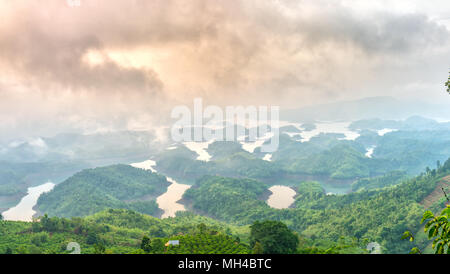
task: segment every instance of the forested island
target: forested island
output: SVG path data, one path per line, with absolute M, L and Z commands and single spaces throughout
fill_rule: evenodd
M 425 209 L 438 213 L 447 206 L 445 196 L 440 194 L 440 190 L 450 186 L 450 159 L 434 169 L 429 169 L 414 178 L 405 179 L 403 175 L 395 172 L 367 181 L 358 182 L 358 191 L 345 195 L 327 195 L 318 182 L 301 182 L 296 187 L 297 196 L 293 208 L 279 210 L 269 207 L 261 198 L 267 188 L 266 184 L 253 179 L 243 179 L 214 176 L 206 176 L 200 179 L 193 188 L 186 191 L 184 201 L 193 211 L 179 212 L 175 218 L 160 219 L 147 215 L 148 207 L 134 208 L 136 202 L 123 202 L 124 193 L 129 197 L 139 198 L 153 193 L 152 184 L 148 184 L 143 189 L 138 180 L 143 176 L 151 183 L 165 185 L 165 177 L 152 172 L 119 165 L 84 171 L 75 175 L 56 189 L 40 198 L 40 203 L 50 209 L 62 203 L 70 202 L 78 195 L 84 196 L 82 205 L 93 211 L 84 211 L 83 207 L 68 206 L 59 208 L 50 215 L 45 214 L 32 222 L 0 221 L 0 253 L 71 253 L 66 248 L 70 242 L 79 243 L 82 253 L 154 253 L 249 254 L 270 253 L 368 253 L 367 243 L 378 242 L 385 253 L 407 253 L 415 247 L 426 252 L 434 252 L 431 241 L 423 232 L 423 225 L 419 224 Z M 70 189 L 70 196 L 58 195 L 59 198 L 69 197 L 65 202 L 56 200 L 49 194 L 65 190 L 66 186 L 77 186 Z M 415 242 L 404 240 L 402 236 L 405 231 L 413 231 Z M 110 187 L 108 193 L 101 191 L 106 184 Z M 165 245 L 178 239 L 178 245 Z M 128 174 L 121 182 L 122 174 Z M 78 182 L 82 177 L 80 184 L 67 182 Z M 71 218 L 64 217 L 73 214 Z

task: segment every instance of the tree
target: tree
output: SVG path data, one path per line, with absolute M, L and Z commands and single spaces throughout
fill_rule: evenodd
M 35 232 L 40 232 L 41 230 L 41 223 L 37 221 L 33 221 L 32 224 L 32 231 Z
M 439 216 L 435 216 L 431 211 L 426 211 L 423 216 L 421 223 L 427 221 L 425 225 L 425 232 L 428 232 L 428 238 L 433 240 L 432 246 L 436 254 L 450 254 L 450 225 L 449 221 L 450 215 L 450 205 L 446 205 L 448 206 L 443 210 Z
M 256 242 L 253 248 L 253 254 L 264 254 L 264 250 L 262 246 L 259 242 Z
M 98 243 L 98 239 L 99 241 L 97 234 L 94 232 L 89 232 L 87 237 L 86 239 L 86 243 L 91 245 L 94 244 Z
M 163 237 L 165 236 L 165 232 L 163 230 L 160 226 L 153 226 L 149 228 L 149 234 L 155 237 Z
M 450 216 L 450 204 L 448 204 L 444 210 L 442 211 L 440 215 L 436 216 L 429 210 L 425 212 L 422 218 L 421 223 L 427 221 L 424 228 L 424 232 L 428 232 L 428 239 L 433 240 L 432 247 L 435 251 L 436 254 L 450 254 L 450 224 L 449 220 Z M 409 231 L 405 231 L 401 239 L 405 239 L 409 238 L 410 242 L 414 241 L 414 235 Z M 420 249 L 416 247 L 412 248 L 410 253 L 414 254 L 417 253 L 421 253 Z M 445 195 L 448 202 L 450 202 L 446 194 Z
M 152 248 L 151 247 L 151 241 L 149 237 L 145 236 L 143 236 L 143 238 L 141 242 L 141 249 L 145 251 L 146 252 L 151 252 Z
M 34 245 L 32 245 L 27 249 L 29 250 L 28 253 L 31 254 L 42 254 L 42 250 L 38 247 Z
M 284 223 L 277 221 L 267 221 L 259 222 L 257 221 L 251 225 L 250 243 L 253 249 L 258 241 L 261 244 L 264 254 L 287 254 L 294 253 L 296 250 L 299 242 L 298 238 Z
M 162 253 L 164 250 L 164 242 L 159 238 L 154 239 L 151 243 L 151 247 L 152 251 L 156 253 L 157 252 L 158 252 Z
M 22 245 L 17 248 L 17 252 L 20 254 L 27 254 L 29 253 L 28 250 L 27 246 L 23 245 Z
M 204 223 L 200 223 L 197 227 L 200 234 L 202 234 L 206 233 L 207 227 Z
M 106 250 L 105 246 L 101 243 L 98 243 L 94 244 L 94 253 L 97 254 L 104 254 Z
M 450 95 L 450 74 L 448 80 L 445 84 L 447 88 L 447 91 Z
M 237 236 L 234 238 L 235 242 L 240 243 L 241 241 L 239 236 Z

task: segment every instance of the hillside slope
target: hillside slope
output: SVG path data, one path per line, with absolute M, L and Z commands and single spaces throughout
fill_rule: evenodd
M 165 192 L 170 184 L 164 176 L 145 170 L 139 169 L 126 165 L 115 165 L 104 167 L 84 170 L 76 174 L 55 187 L 51 192 L 43 194 L 39 199 L 37 204 L 38 210 L 51 216 L 67 217 L 91 215 L 107 208 L 116 208 L 133 209 L 140 212 L 151 215 L 158 215 L 158 207 L 156 203 L 156 197 Z

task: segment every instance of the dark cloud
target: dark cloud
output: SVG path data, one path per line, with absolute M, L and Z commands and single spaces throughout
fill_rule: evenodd
M 315 18 L 313 22 L 304 22 L 300 23 L 309 31 L 301 32 L 306 29 L 300 26 L 300 33 L 307 33 L 307 40 L 313 44 L 330 41 L 343 44 L 348 43 L 356 46 L 366 52 L 372 54 L 399 54 L 404 55 L 437 47 L 448 46 L 450 37 L 447 29 L 431 21 L 424 14 L 408 14 L 396 15 L 384 12 L 379 12 L 374 14 L 369 17 L 359 18 L 355 15 L 347 12 L 344 10 L 334 9 L 323 14 L 323 17 Z
M 5 75 L 0 76 L 1 120 L 6 121 L 29 117 L 51 119 L 52 115 L 84 124 L 94 121 L 125 127 L 129 119 L 144 115 L 146 121 L 162 121 L 173 104 L 191 102 L 193 97 L 204 97 L 207 103 L 224 104 L 261 104 L 302 105 L 337 99 L 368 96 L 381 92 L 385 95 L 395 95 L 400 85 L 402 95 L 436 88 L 447 71 L 450 54 L 450 33 L 446 28 L 437 24 L 429 14 L 389 12 L 388 7 L 383 11 L 359 13 L 336 1 L 277 1 L 241 0 L 218 1 L 200 0 L 181 1 L 175 0 L 138 0 L 122 1 L 100 0 L 81 1 L 81 7 L 71 7 L 63 0 L 30 1 L 19 0 L 6 4 L 0 4 L 0 67 Z M 110 54 L 118 51 L 134 61 L 130 64 Z M 91 52 L 101 59 L 98 63 L 90 63 L 85 60 Z M 157 56 L 144 61 L 137 52 L 147 52 Z M 9 107 L 12 102 L 21 110 L 19 114 Z M 26 91 L 34 96 L 25 96 Z
M 58 29 L 61 22 L 52 19 L 51 13 L 57 15 L 57 10 L 53 9 L 41 11 L 49 14 L 44 21 L 40 12 L 30 8 L 25 14 L 20 13 L 27 19 L 18 18 L 17 23 L 2 33 L 0 37 L 0 56 L 2 65 L 17 73 L 19 78 L 40 90 L 68 89 L 74 91 L 109 93 L 122 93 L 139 92 L 157 96 L 157 91 L 162 89 L 162 84 L 155 72 L 149 69 L 143 70 L 123 67 L 108 58 L 101 64 L 91 66 L 83 61 L 83 57 L 90 50 L 102 50 L 103 43 L 94 32 L 76 30 L 76 26 L 66 32 Z
M 379 58 L 388 55 L 405 55 L 436 48 L 449 46 L 449 31 L 424 15 L 416 14 L 394 14 L 378 12 L 369 16 L 361 17 L 334 1 L 266 1 L 232 1 L 216 2 L 196 0 L 190 1 L 104 1 L 100 0 L 82 1 L 80 7 L 70 8 L 65 1 L 50 0 L 45 2 L 20 4 L 9 14 L 10 24 L 3 28 L 0 43 L 2 63 L 16 70 L 28 80 L 43 86 L 52 85 L 97 92 L 131 91 L 145 92 L 161 90 L 164 85 L 150 65 L 148 69 L 125 68 L 112 60 L 107 60 L 99 65 L 91 67 L 82 62 L 82 57 L 90 50 L 103 51 L 111 48 L 128 50 L 144 46 L 171 48 L 179 44 L 196 49 L 189 52 L 201 68 L 185 68 L 198 70 L 198 74 L 209 70 L 209 80 L 219 93 L 222 88 L 228 93 L 231 88 L 249 90 L 255 82 L 267 84 L 266 79 L 258 79 L 258 62 L 263 69 L 273 69 L 274 79 L 288 78 L 306 63 L 295 55 L 299 53 L 315 56 L 313 61 L 317 67 L 322 66 L 325 59 L 332 55 L 354 56 L 359 53 Z M 279 57 L 290 58 L 291 64 L 283 64 L 284 68 L 276 69 Z M 327 62 L 339 62 L 331 59 Z

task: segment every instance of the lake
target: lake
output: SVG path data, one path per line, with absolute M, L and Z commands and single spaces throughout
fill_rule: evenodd
M 291 188 L 287 186 L 276 185 L 269 188 L 269 189 L 272 193 L 269 197 L 267 201 L 267 203 L 270 207 L 278 209 L 283 209 L 288 208 L 293 204 L 295 200 L 294 198 L 296 194 L 296 192 Z
M 51 191 L 55 185 L 54 183 L 49 182 L 35 187 L 29 187 L 28 190 L 27 195 L 21 199 L 21 201 L 14 207 L 2 213 L 4 220 L 15 221 L 24 221 L 31 222 L 33 215 L 37 212 L 32 208 L 35 206 L 40 195 L 43 193 Z
M 373 153 L 375 148 L 376 148 L 376 146 L 372 146 L 368 148 L 367 149 L 365 155 L 366 157 L 371 158 L 372 158 Z
M 197 153 L 198 157 L 197 156 L 197 160 L 202 161 L 208 162 L 212 157 L 207 151 L 208 146 L 212 143 L 214 142 L 214 140 L 210 140 L 206 142 L 184 142 L 183 144 L 190 150 Z
M 385 128 L 383 129 L 377 131 L 377 132 L 379 136 L 383 136 L 388 133 L 398 131 L 397 129 L 393 129 Z
M 315 127 L 313 130 L 307 131 L 304 130 L 299 123 L 295 123 L 284 121 L 280 121 L 280 125 L 285 126 L 294 126 L 302 132 L 288 132 L 284 131 L 283 133 L 291 137 L 300 136 L 301 138 L 300 142 L 308 142 L 312 138 L 317 136 L 320 134 L 334 133 L 335 134 L 342 134 L 345 136 L 337 139 L 342 140 L 355 140 L 360 136 L 359 132 L 355 131 L 349 129 L 351 122 L 314 122 Z
M 265 154 L 265 157 L 264 155 L 263 160 L 268 161 L 272 161 L 271 157 L 272 159 L 272 154 Z

